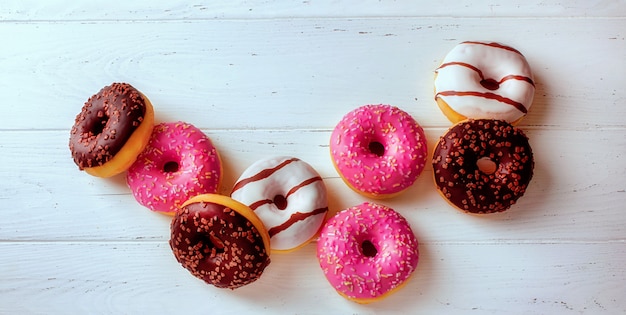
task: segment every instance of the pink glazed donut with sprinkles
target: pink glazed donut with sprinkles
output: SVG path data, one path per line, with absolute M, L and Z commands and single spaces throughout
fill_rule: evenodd
M 135 162 L 129 169 L 127 175 L 127 182 L 136 200 L 142 205 L 154 211 L 170 215 L 174 215 L 181 205 L 190 198 L 200 194 L 217 193 L 221 180 L 222 170 L 221 161 L 217 151 L 210 140 L 201 130 L 190 124 L 183 122 L 175 122 L 173 123 L 162 123 L 155 126 L 145 150 L 140 154 Z
M 408 223 L 405 218 L 391 208 L 377 204 L 366 202 L 360 205 L 343 210 L 327 221 L 322 229 L 317 245 L 317 256 L 321 267 L 327 279 L 339 294 L 350 300 L 360 303 L 368 303 L 383 299 L 403 286 L 417 267 L 419 257 L 418 242 Z
M 346 114 L 334 129 L 331 135 L 330 144 L 331 158 L 336 169 L 346 184 L 355 191 L 367 197 L 381 199 L 393 197 L 412 186 L 423 170 L 427 159 L 427 145 L 425 136 L 422 128 L 408 113 L 394 106 L 380 104 L 362 106 Z

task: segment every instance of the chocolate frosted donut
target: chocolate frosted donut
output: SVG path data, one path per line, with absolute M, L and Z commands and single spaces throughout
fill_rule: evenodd
M 178 262 L 196 277 L 217 287 L 234 289 L 258 280 L 266 266 L 270 263 L 269 254 L 269 236 L 259 219 L 248 207 L 225 196 L 206 194 L 197 196 L 186 202 L 176 214 L 171 225 L 171 234 L 170 245 Z
M 433 157 L 434 180 L 441 195 L 458 208 L 469 213 L 488 213 L 505 211 L 523 195 L 533 175 L 534 164 L 532 151 L 527 138 L 521 130 L 504 121 L 498 120 L 482 119 L 463 121 L 453 126 L 440 139 L 434 150 Z
M 69 146 L 75 163 L 82 170 L 102 166 L 113 159 L 121 150 L 142 123 L 147 114 L 152 114 L 152 108 L 147 99 L 137 90 L 128 83 L 114 83 L 102 89 L 85 103 L 80 113 L 76 116 L 74 125 L 71 130 Z M 133 162 L 138 153 L 129 155 Z M 146 131 L 147 135 L 149 136 L 150 130 Z

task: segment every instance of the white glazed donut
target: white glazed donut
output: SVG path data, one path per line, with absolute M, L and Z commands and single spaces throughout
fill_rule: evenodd
M 504 120 L 510 123 L 515 123 L 525 116 L 534 98 L 535 87 L 530 67 L 524 56 L 516 49 L 498 43 L 488 42 L 467 41 L 458 45 L 451 50 L 436 70 L 435 87 L 435 99 L 443 112 L 454 124 L 467 118 L 478 119 L 495 119 Z
M 328 205 L 326 189 L 323 181 L 319 174 L 308 164 L 297 158 L 292 157 L 280 156 L 257 161 L 246 169 L 234 185 L 231 195 L 232 198 L 250 207 L 259 217 L 269 232 L 271 249 L 275 251 L 288 251 L 296 249 L 304 245 L 314 238 L 321 228 L 328 209 Z

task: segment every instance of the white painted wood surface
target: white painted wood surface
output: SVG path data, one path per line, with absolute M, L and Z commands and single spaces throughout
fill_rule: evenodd
M 171 314 L 622 314 L 626 313 L 626 126 L 626 1 L 439 1 L 435 3 L 411 1 L 170 1 L 166 3 L 147 1 L 6 1 L 0 5 L 0 210 L 0 314 L 134 314 L 138 313 Z M 178 265 L 169 248 L 169 217 L 151 213 L 136 203 L 121 176 L 102 180 L 78 171 L 71 159 L 67 143 L 74 117 L 88 97 L 113 81 L 128 81 L 149 96 L 155 106 L 158 122 L 184 120 L 202 128 L 213 140 L 223 157 L 226 174 L 221 192 L 226 194 L 240 173 L 255 160 L 275 154 L 295 155 L 314 165 L 328 185 L 333 212 L 367 200 L 349 190 L 334 171 L 328 153 L 328 138 L 333 127 L 348 110 L 369 103 L 389 103 L 409 111 L 425 128 L 431 153 L 436 140 L 450 125 L 433 101 L 432 82 L 434 69 L 449 50 L 461 40 L 499 40 L 524 52 L 535 72 L 538 89 L 533 107 L 520 126 L 528 135 L 535 154 L 535 175 L 525 196 L 506 213 L 477 217 L 455 211 L 436 193 L 429 166 L 408 193 L 384 202 L 406 216 L 420 241 L 421 262 L 407 286 L 382 302 L 362 306 L 342 299 L 328 284 L 318 266 L 313 243 L 291 254 L 273 255 L 271 264 L 258 282 L 231 292 L 206 285 Z

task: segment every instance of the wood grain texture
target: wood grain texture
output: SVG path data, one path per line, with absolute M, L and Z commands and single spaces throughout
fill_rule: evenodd
M 573 313 L 619 313 L 626 310 L 622 302 L 622 285 L 626 279 L 622 266 L 615 261 L 626 259 L 622 244 L 543 244 L 421 243 L 419 267 L 404 288 L 381 302 L 368 305 L 358 305 L 341 298 L 327 283 L 315 257 L 315 248 L 311 243 L 300 250 L 297 255 L 272 255 L 272 262 L 259 280 L 252 284 L 233 291 L 212 287 L 193 277 L 174 260 L 167 242 L 108 242 L 104 243 L 66 242 L 0 243 L 0 250 L 6 258 L 0 261 L 0 313 L 102 313 L 215 314 L 269 313 L 273 312 L 317 314 L 337 313 L 384 314 L 404 314 L 416 312 L 456 314 L 465 314 L 469 312 L 499 314 Z M 48 267 L 41 268 L 42 259 Z M 543 277 L 550 274 L 550 282 Z
M 433 71 L 452 47 L 461 41 L 489 35 L 489 39 L 510 44 L 523 52 L 534 69 L 537 85 L 536 98 L 523 125 L 581 129 L 603 126 L 621 126 L 626 110 L 621 104 L 626 100 L 626 91 L 622 87 L 626 71 L 611 71 L 607 69 L 626 69 L 626 44 L 621 19 L 583 19 L 570 22 L 560 19 L 437 19 L 385 18 L 381 19 L 333 19 L 205 21 L 54 23 L 0 24 L 0 35 L 6 45 L 0 65 L 5 71 L 0 80 L 0 92 L 9 111 L 0 116 L 0 129 L 65 129 L 71 125 L 80 105 L 103 86 L 114 81 L 129 81 L 151 99 L 161 120 L 177 120 L 200 116 L 194 122 L 198 127 L 212 129 L 247 129 L 251 128 L 294 129 L 331 129 L 343 114 L 357 106 L 370 103 L 392 104 L 405 109 L 425 126 L 447 127 L 449 123 L 435 105 L 433 93 Z M 232 108 L 246 108 L 233 112 Z
M 69 2 L 61 0 L 40 1 L 34 0 L 24 0 L 5 3 L 0 9 L 0 20 L 21 21 L 46 20 L 61 20 L 65 21 L 90 20 L 182 20 L 199 19 L 246 19 L 356 17 L 404 17 L 408 16 L 463 17 L 495 17 L 499 16 L 512 17 L 540 16 L 545 17 L 623 17 L 626 13 L 626 2 L 619 0 L 574 0 L 565 2 L 553 0 L 512 0 L 505 4 L 487 0 L 446 0 L 423 3 L 407 0 L 389 2 L 372 0 L 360 1 L 355 0 L 341 1 L 324 0 L 320 1 L 281 1 L 277 0 L 261 1 L 240 0 L 236 1 L 215 1 L 205 0 L 197 1 L 179 0 L 163 2 L 157 2 L 145 0 L 137 1 L 112 1 L 98 0 L 86 2 Z
M 530 129 L 526 131 L 534 152 L 535 174 L 526 194 L 510 211 L 490 216 L 469 216 L 453 209 L 437 193 L 433 183 L 432 168 L 429 164 L 414 186 L 406 194 L 384 202 L 407 216 L 411 223 L 423 231 L 421 239 L 428 241 L 528 240 L 553 242 L 563 239 L 569 241 L 623 241 L 626 222 L 621 202 L 626 198 L 626 182 L 614 179 L 626 177 L 626 140 L 623 130 L 582 131 Z M 6 214 L 0 218 L 10 228 L 0 230 L 0 240 L 108 240 L 167 239 L 167 217 L 152 213 L 135 202 L 127 186 L 123 175 L 108 179 L 95 178 L 79 171 L 71 159 L 67 145 L 68 131 L 17 131 L 0 133 L 0 143 L 4 144 L 4 154 L 0 156 L 0 176 L 13 185 L 3 191 L 2 204 Z M 336 211 L 367 200 L 346 187 L 334 169 L 329 155 L 328 142 L 330 131 L 288 130 L 276 131 L 252 130 L 205 131 L 221 153 L 225 173 L 221 193 L 227 194 L 243 170 L 257 160 L 275 155 L 287 155 L 298 156 L 312 165 L 320 174 L 329 188 L 331 210 Z M 437 140 L 447 129 L 429 127 L 426 131 L 429 150 L 431 153 Z M 604 148 L 601 159 L 599 153 L 588 149 L 591 142 Z M 42 150 L 47 152 L 48 163 L 42 165 L 39 154 Z M 79 226 L 73 224 L 77 217 L 81 217 Z M 29 216 L 19 215 L 28 209 Z M 148 222 L 154 224 L 137 224 L 137 222 Z
M 582 1 L 437 1 L 229 1 L 20 1 L 8 0 L 0 5 L 0 207 L 0 314 L 249 314 L 626 314 L 626 218 L 623 214 L 626 200 L 626 89 L 626 1 Z M 384 301 L 360 306 L 339 297 L 325 280 L 315 257 L 315 242 L 287 255 L 272 255 L 272 263 L 258 282 L 234 291 L 216 289 L 193 277 L 175 261 L 168 244 L 170 217 L 151 212 L 134 201 L 122 175 L 107 179 L 95 178 L 77 170 L 68 150 L 69 130 L 82 104 L 102 87 L 118 80 L 131 83 L 147 95 L 155 106 L 157 122 L 182 120 L 200 127 L 212 139 L 223 159 L 225 175 L 220 193 L 226 194 L 244 169 L 257 160 L 274 155 L 293 155 L 307 161 L 320 173 L 329 190 L 331 213 L 367 200 L 349 189 L 334 170 L 328 153 L 330 132 L 345 113 L 362 104 L 391 103 L 411 113 L 426 130 L 429 152 L 450 125 L 433 101 L 433 72 L 450 49 L 463 40 L 493 40 L 511 45 L 523 52 L 534 70 L 537 91 L 532 108 L 520 126 L 528 136 L 535 156 L 535 175 L 525 195 L 508 212 L 486 216 L 469 216 L 454 209 L 435 191 L 430 164 L 409 192 L 383 202 L 406 217 L 420 242 L 420 264 L 407 285 Z

